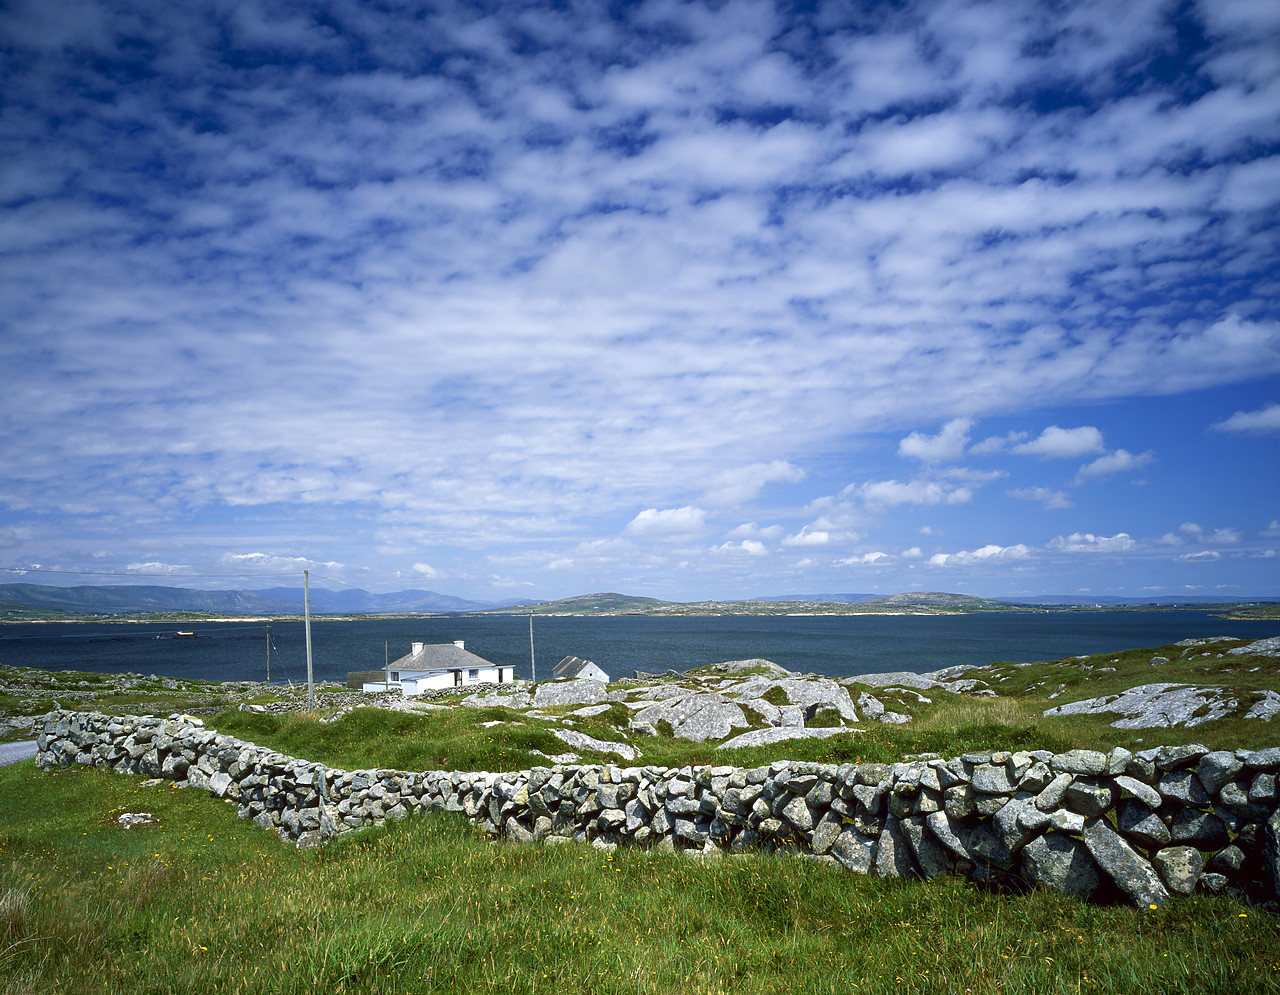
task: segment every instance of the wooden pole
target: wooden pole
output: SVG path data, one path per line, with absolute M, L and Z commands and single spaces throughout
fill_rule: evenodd
M 269 624 L 266 628 L 267 655 L 266 658 L 266 682 L 269 686 L 270 680 L 270 663 L 271 655 L 270 632 L 270 627 Z
M 304 608 L 306 643 L 307 671 L 308 688 L 307 697 L 307 704 L 310 711 L 314 706 L 313 679 L 312 648 L 309 607 L 309 571 L 304 570 Z
M 536 683 L 536 662 L 534 650 L 533 621 L 533 613 L 530 611 L 529 620 L 530 652 L 531 656 L 531 683 Z

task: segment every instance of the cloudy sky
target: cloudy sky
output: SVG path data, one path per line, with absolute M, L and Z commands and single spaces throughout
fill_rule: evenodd
M 382 591 L 419 587 L 485 600 L 614 590 L 680 600 L 791 593 L 944 590 L 991 594 L 1280 594 L 1280 7 L 1271 0 L 790 4 L 760 2 L 500 3 L 15 0 L 0 15 L 0 581 L 260 587 L 301 581 Z

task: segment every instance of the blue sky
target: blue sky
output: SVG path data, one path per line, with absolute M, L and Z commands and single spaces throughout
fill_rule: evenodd
M 877 4 L 678 3 L 414 4 L 19 0 L 0 10 L 0 580 L 254 588 L 298 580 L 304 567 L 325 587 L 427 588 L 484 600 L 616 590 L 680 600 L 800 592 L 947 590 L 990 594 L 1280 594 L 1280 6 L 1265 0 L 1106 3 L 940 2 Z

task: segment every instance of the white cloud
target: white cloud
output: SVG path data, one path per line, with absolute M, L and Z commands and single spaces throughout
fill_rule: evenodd
M 949 505 L 967 503 L 972 499 L 972 489 L 965 487 L 950 487 L 934 481 L 915 480 L 904 482 L 887 480 L 866 483 L 846 492 L 855 493 L 869 506 L 887 508 L 903 505 L 932 505 L 945 504 Z
M 1134 549 L 1137 544 L 1128 533 L 1121 532 L 1109 537 L 1077 532 L 1067 536 L 1059 536 L 1047 543 L 1047 548 L 1063 552 L 1101 552 L 1105 553 L 1124 552 Z
M 901 552 L 901 557 L 905 560 L 913 560 L 923 558 L 923 551 L 918 547 L 911 547 Z
M 148 575 L 167 575 L 172 574 L 177 575 L 190 573 L 192 568 L 188 565 L 178 564 L 170 564 L 154 561 L 127 564 L 125 568 L 127 572 Z
M 1038 456 L 1044 458 L 1075 458 L 1104 449 L 1102 433 L 1096 427 L 1088 426 L 1066 429 L 1054 425 L 1045 428 L 1037 438 L 1012 447 L 1012 452 L 1020 454 Z
M 1222 559 L 1222 554 L 1214 550 L 1203 550 L 1197 552 L 1181 554 L 1176 559 L 1183 562 L 1210 562 L 1217 561 Z
M 953 554 L 942 553 L 934 554 L 929 561 L 932 566 L 972 565 L 990 562 L 1013 562 L 1025 560 L 1032 555 L 1031 549 L 1022 543 L 1009 546 L 990 544 L 971 551 L 963 550 Z
M 871 565 L 884 561 L 893 559 L 889 554 L 877 551 L 873 551 L 858 556 L 836 559 L 833 565 L 842 566 Z
M 782 460 L 777 460 L 767 463 L 759 463 L 728 469 L 717 475 L 704 495 L 706 503 L 717 506 L 729 506 L 741 504 L 755 498 L 766 484 L 776 482 L 786 482 L 793 483 L 801 481 L 805 475 L 802 469 Z
M 948 462 L 960 459 L 964 452 L 969 436 L 972 420 L 967 418 L 956 418 L 946 423 L 936 436 L 928 436 L 918 432 L 913 432 L 901 441 L 898 448 L 898 455 L 915 458 L 927 463 Z
M 768 549 L 760 540 L 746 539 L 737 543 L 728 541 L 718 546 L 712 547 L 712 553 L 740 553 L 755 557 L 767 555 Z
M 1123 449 L 1119 449 L 1114 452 L 1103 456 L 1081 467 L 1077 474 L 1077 482 L 1144 468 L 1154 461 L 1154 453 L 1150 451 L 1135 455 Z
M 1005 435 L 989 437 L 970 447 L 969 452 L 973 455 L 988 455 L 1004 451 L 1024 440 L 1027 436 L 1027 432 L 1011 431 Z
M 827 545 L 831 540 L 831 535 L 828 531 L 816 529 L 806 525 L 797 533 L 786 537 L 783 541 L 783 545 L 790 547 Z
M 1021 500 L 1042 502 L 1045 510 L 1055 510 L 1071 508 L 1074 504 L 1066 493 L 1060 490 L 1042 487 L 1034 487 L 1032 488 L 1021 488 L 1008 491 L 1009 495 Z
M 641 536 L 666 537 L 677 537 L 694 535 L 703 531 L 706 526 L 706 512 L 700 508 L 689 506 L 659 510 L 654 508 L 644 509 L 627 525 L 624 531 L 629 534 Z
M 1212 429 L 1229 432 L 1257 434 L 1280 432 L 1280 403 L 1273 402 L 1258 410 L 1250 412 L 1238 411 L 1230 417 L 1213 425 Z
M 1266 537 L 1280 537 L 1280 520 L 1272 520 L 1267 529 L 1263 530 L 1260 534 Z
M 1205 537 L 1204 541 L 1216 544 L 1237 544 L 1242 540 L 1243 534 L 1240 530 L 1229 528 L 1217 528 L 1209 536 Z
M 1 519 L 39 521 L 37 535 L 3 543 L 8 560 L 90 565 L 122 573 L 130 563 L 181 561 L 196 570 L 302 570 L 298 551 L 386 582 L 418 558 L 455 583 L 486 584 L 473 563 L 537 550 L 537 562 L 646 584 L 702 584 L 698 556 L 684 576 L 637 540 L 592 559 L 574 548 L 599 536 L 704 538 L 764 514 L 780 531 L 727 535 L 774 545 L 806 523 L 840 544 L 869 517 L 906 519 L 914 507 L 958 505 L 936 516 L 959 547 L 981 545 L 991 511 L 976 502 L 979 478 L 891 482 L 883 450 L 940 465 L 959 458 L 976 418 L 1087 418 L 1069 411 L 1127 412 L 1104 425 L 992 436 L 967 452 L 1070 458 L 1119 473 L 1101 441 L 1154 411 L 1146 399 L 1262 382 L 1280 375 L 1280 323 L 1272 316 L 1280 251 L 1273 236 L 1277 67 L 1267 5 L 1201 4 L 1210 43 L 1189 57 L 1178 48 L 1178 4 L 907 4 L 847 20 L 835 7 L 767 4 L 491 5 L 483 12 L 446 0 L 419 21 L 396 6 L 330 2 L 323 30 L 310 15 L 148 0 L 90 6 L 56 1 L 5 6 L 6 92 L 19 95 L 0 121 L 0 310 L 14 333 L 0 335 Z M 819 511 L 799 511 L 831 480 L 874 482 Z M 1264 480 L 1239 475 L 1242 520 L 1262 521 Z M 1276 405 L 1218 422 L 1221 431 L 1257 431 Z M 1040 107 L 1026 95 L 1045 87 L 1080 96 L 1080 106 Z M 764 495 L 780 506 L 722 519 L 716 512 Z M 172 553 L 144 549 L 119 523 L 170 541 Z M 264 550 L 261 561 L 221 561 L 247 548 Z M 1169 474 L 1196 481 L 1170 450 Z M 1194 411 L 1206 426 L 1232 407 Z M 255 70 L 228 64 L 227 43 Z
M 750 538 L 775 539 L 782 535 L 784 531 L 781 525 L 760 526 L 755 521 L 739 525 L 726 534 L 732 539 Z
M 423 562 L 413 563 L 413 569 L 414 573 L 430 579 L 440 577 L 439 571 L 428 564 Z

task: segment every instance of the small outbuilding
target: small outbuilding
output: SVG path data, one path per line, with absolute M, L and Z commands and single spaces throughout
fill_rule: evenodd
M 592 679 L 608 683 L 611 679 L 603 670 L 591 661 L 569 655 L 560 661 L 553 669 L 556 678 Z
M 374 692 L 398 689 L 406 696 L 416 696 L 427 690 L 463 687 L 474 684 L 509 683 L 515 681 L 514 668 L 494 664 L 465 649 L 463 640 L 447 644 L 429 644 L 413 642 L 410 653 L 386 665 L 384 681 L 363 683 L 363 691 Z

